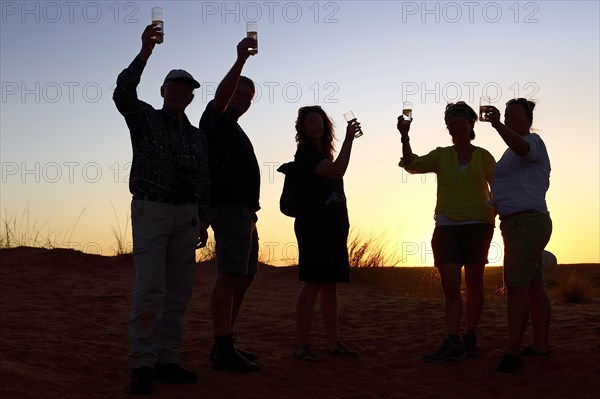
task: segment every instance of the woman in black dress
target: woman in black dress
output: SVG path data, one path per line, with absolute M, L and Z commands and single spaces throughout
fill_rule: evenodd
M 345 139 L 337 159 L 333 157 L 334 150 L 333 146 L 334 134 L 332 121 L 319 106 L 300 107 L 296 124 L 296 135 L 297 149 L 294 162 L 296 171 L 303 178 L 302 201 L 302 210 L 296 218 L 294 227 L 299 249 L 299 279 L 302 283 L 297 302 L 297 342 L 293 357 L 299 360 L 320 361 L 319 357 L 314 353 L 309 344 L 310 327 L 317 297 L 320 292 L 321 308 L 326 328 L 328 353 L 340 356 L 356 357 L 357 353 L 344 346 L 338 339 L 337 282 L 348 282 L 350 277 L 347 244 L 349 225 L 348 215 L 342 179 L 348 166 L 353 140 L 361 126 L 355 121 L 348 124 Z

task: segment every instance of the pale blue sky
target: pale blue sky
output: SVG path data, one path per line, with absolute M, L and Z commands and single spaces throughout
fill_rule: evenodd
M 556 227 L 549 246 L 562 262 L 600 262 L 599 182 L 599 6 L 597 1 L 471 2 L 347 1 L 329 2 L 211 2 L 173 1 L 19 2 L 2 1 L 0 12 L 0 77 L 1 85 L 0 152 L 2 165 L 1 198 L 2 216 L 20 214 L 29 203 L 30 217 L 57 235 L 73 227 L 78 215 L 85 210 L 72 238 L 79 248 L 101 248 L 103 254 L 111 254 L 111 225 L 117 225 L 110 202 L 114 203 L 123 226 L 130 198 L 125 178 L 131 153 L 127 127 L 110 98 L 117 75 L 139 52 L 141 33 L 150 20 L 150 9 L 157 4 L 165 8 L 165 43 L 156 47 L 137 90 L 140 98 L 158 108 L 163 104 L 158 91 L 166 73 L 173 68 L 187 69 L 203 84 L 186 114 L 195 125 L 218 83 L 234 61 L 236 44 L 245 34 L 245 20 L 259 12 L 259 54 L 248 61 L 244 73 L 257 82 L 261 95 L 240 122 L 252 139 L 263 171 L 262 199 L 259 227 L 263 246 L 281 248 L 294 241 L 292 220 L 281 215 L 276 207 L 283 179 L 272 166 L 292 159 L 295 114 L 300 106 L 319 102 L 343 129 L 343 112 L 352 109 L 362 123 L 365 135 L 356 141 L 346 183 L 352 225 L 365 235 L 383 236 L 407 264 L 433 264 L 429 244 L 435 200 L 435 178 L 409 177 L 397 167 L 401 146 L 394 124 L 404 97 L 414 102 L 413 149 L 418 154 L 450 143 L 441 115 L 447 101 L 465 100 L 475 108 L 485 86 L 499 105 L 518 95 L 538 99 L 534 124 L 548 145 L 553 167 L 548 202 Z M 499 159 L 506 147 L 489 124 L 477 123 L 475 145 L 482 146 Z M 272 262 L 280 263 L 285 254 L 272 254 Z M 502 248 L 498 230 L 493 241 Z M 490 254 L 496 264 L 501 264 L 501 257 Z

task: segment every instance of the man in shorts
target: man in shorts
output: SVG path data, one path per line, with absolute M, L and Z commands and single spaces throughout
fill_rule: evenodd
M 218 270 L 211 297 L 211 311 L 215 333 L 215 341 L 210 357 L 214 369 L 247 372 L 260 370 L 256 355 L 242 350 L 234 344 L 233 328 L 245 295 L 257 272 L 258 256 L 258 237 L 256 227 L 257 218 L 256 213 L 259 209 L 260 171 L 253 147 L 248 137 L 238 123 L 238 119 L 248 110 L 255 93 L 254 82 L 241 74 L 244 64 L 256 46 L 256 39 L 245 38 L 237 45 L 237 59 L 217 89 L 214 100 L 210 101 L 200 120 L 200 127 L 208 136 L 211 177 L 211 196 L 209 212 L 209 222 L 215 235 Z

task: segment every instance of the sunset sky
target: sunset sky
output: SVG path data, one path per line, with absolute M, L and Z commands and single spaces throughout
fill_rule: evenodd
M 343 138 L 345 111 L 352 110 L 362 124 L 364 136 L 356 140 L 345 181 L 351 225 L 358 235 L 381 239 L 403 266 L 432 265 L 431 238 L 436 187 L 435 175 L 409 175 L 397 166 L 401 153 L 400 136 L 395 127 L 404 100 L 414 102 L 414 120 L 411 130 L 411 146 L 418 155 L 451 143 L 442 117 L 446 103 L 464 100 L 476 109 L 480 95 L 487 94 L 500 109 L 512 97 L 525 97 L 537 100 L 533 126 L 547 144 L 552 166 L 547 202 L 555 228 L 547 249 L 556 254 L 559 263 L 600 263 L 599 1 L 420 2 L 402 1 L 275 2 L 107 1 L 40 2 L 1 1 L 0 34 L 1 220 L 18 220 L 27 209 L 30 219 L 20 224 L 41 229 L 41 236 L 90 253 L 112 254 L 115 240 L 110 227 L 124 229 L 131 199 L 127 185 L 131 148 L 127 126 L 111 100 L 117 76 L 139 52 L 143 28 L 149 23 L 152 6 L 165 8 L 165 38 L 150 58 L 137 93 L 140 99 L 161 108 L 160 85 L 169 69 L 186 68 L 202 84 L 186 113 L 194 125 L 236 57 L 236 45 L 245 35 L 245 21 L 258 20 L 259 54 L 249 59 L 243 72 L 257 83 L 258 91 L 253 106 L 239 121 L 253 142 L 262 171 L 261 206 L 258 226 L 263 259 L 273 264 L 291 264 L 297 253 L 292 219 L 282 215 L 277 207 L 284 177 L 275 171 L 277 166 L 294 158 L 294 123 L 299 106 L 320 104 L 336 122 L 338 138 Z M 477 122 L 475 145 L 485 148 L 498 160 L 507 147 L 489 124 Z M 489 254 L 491 265 L 502 265 L 502 238 L 497 227 Z

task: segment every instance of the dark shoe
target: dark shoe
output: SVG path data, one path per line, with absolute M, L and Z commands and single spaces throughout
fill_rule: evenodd
M 348 348 L 340 342 L 338 341 L 336 347 L 332 350 L 328 348 L 328 351 L 330 354 L 342 357 L 358 357 L 358 353 Z
M 232 340 L 234 344 L 234 346 L 237 352 L 249 361 L 254 362 L 258 360 L 258 356 L 255 353 L 246 351 L 235 345 L 235 344 L 237 337 L 235 333 L 232 333 Z
M 148 395 L 151 393 L 152 383 L 152 379 L 153 369 L 149 367 L 144 367 L 140 368 L 131 369 L 131 381 L 128 387 L 127 392 L 132 395 Z
M 236 351 L 242 356 L 246 359 L 252 362 L 256 362 L 259 358 L 255 353 L 246 351 L 234 345 Z M 212 363 L 214 357 L 214 353 L 216 349 L 216 344 L 213 344 L 213 345 L 210 352 L 209 359 Z M 232 339 L 235 344 L 235 339 L 236 339 L 234 334 L 232 334 Z
M 248 352 L 238 347 L 235 347 L 235 350 L 243 357 L 247 360 L 253 362 L 258 360 L 258 356 L 254 353 L 250 352 Z M 212 362 L 214 358 L 214 354 L 216 349 L 216 345 L 213 345 L 209 356 L 209 360 Z
M 307 361 L 312 362 L 320 362 L 321 360 L 314 352 L 311 347 L 308 345 L 302 348 L 297 348 L 297 347 L 294 349 L 293 358 L 297 360 Z
M 514 356 L 509 354 L 505 354 L 502 358 L 500 364 L 496 370 L 500 373 L 507 374 L 511 374 L 515 373 L 520 366 L 522 361 L 521 357 Z
M 475 333 L 470 331 L 463 335 L 463 343 L 465 354 L 470 358 L 474 358 L 478 356 L 479 355 L 477 349 L 477 337 Z
M 247 360 L 253 362 L 257 361 L 258 360 L 258 356 L 255 353 L 246 351 L 236 346 L 235 345 L 235 350 L 243 357 Z
M 243 357 L 238 353 L 234 351 L 231 353 L 225 354 L 221 354 L 217 348 L 213 357 L 213 368 L 216 370 L 228 370 L 242 372 L 249 372 L 258 371 L 262 368 L 257 364 L 250 361 Z
M 215 337 L 215 349 L 212 355 L 213 368 L 216 370 L 227 370 L 245 372 L 259 371 L 262 368 L 257 364 L 246 359 L 241 354 L 237 352 L 234 346 L 232 336 L 228 335 L 229 336 L 221 336 Z
M 524 357 L 531 356 L 548 356 L 550 355 L 549 351 L 543 352 L 535 352 L 532 347 L 533 346 L 527 346 L 521 350 L 519 354 Z
M 423 356 L 422 360 L 425 362 L 432 363 L 436 362 L 441 363 L 451 360 L 459 360 L 463 359 L 465 355 L 463 346 L 460 338 L 456 337 L 458 339 L 453 339 L 449 337 L 446 337 L 442 346 L 436 353 L 429 355 Z
M 160 382 L 168 384 L 192 384 L 198 382 L 198 376 L 196 372 L 183 369 L 178 363 L 157 363 L 154 370 L 153 379 Z

